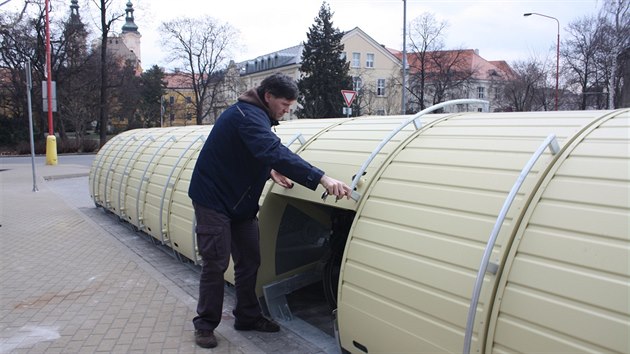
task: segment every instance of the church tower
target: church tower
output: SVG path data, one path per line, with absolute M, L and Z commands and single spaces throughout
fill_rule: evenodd
M 86 39 L 88 34 L 84 24 L 80 18 L 78 0 L 72 0 L 70 8 L 70 16 L 64 28 L 64 36 L 67 40 L 66 47 L 68 59 L 68 63 L 70 67 L 76 67 L 82 63 L 87 55 L 87 43 Z
M 79 9 L 78 0 L 71 0 L 71 4 L 70 9 L 71 7 L 71 13 L 70 15 L 71 21 L 80 21 Z
M 122 32 L 121 36 L 124 44 L 130 51 L 134 53 L 137 58 L 139 66 L 141 63 L 141 35 L 138 31 L 138 27 L 135 23 L 133 14 L 134 10 L 131 1 L 127 1 L 125 13 L 126 11 L 125 23 L 122 27 Z

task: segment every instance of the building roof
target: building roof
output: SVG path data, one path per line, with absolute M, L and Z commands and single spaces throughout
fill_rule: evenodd
M 124 33 L 129 32 L 138 32 L 138 27 L 135 23 L 133 14 L 134 10 L 131 1 L 128 1 L 126 5 L 126 17 L 125 19 L 126 21 L 122 28 L 122 32 Z
M 269 70 L 275 69 L 286 66 L 301 63 L 301 59 L 303 48 L 303 43 L 298 45 L 294 46 L 260 56 L 250 60 L 237 64 L 242 75 Z
M 342 41 L 344 41 L 353 36 L 359 36 L 363 38 L 368 42 L 376 49 L 380 51 L 384 55 L 396 63 L 400 65 L 400 63 L 402 56 L 399 58 L 393 55 L 392 51 L 387 48 L 383 45 L 379 43 L 370 36 L 365 32 L 358 27 L 356 27 L 351 30 L 345 32 Z
M 478 50 L 472 49 L 463 49 L 461 50 L 450 50 L 427 52 L 427 56 L 435 58 L 440 57 L 447 61 L 453 62 L 457 61 L 457 68 L 462 71 L 470 71 L 474 73 L 473 78 L 479 80 L 490 80 L 499 77 L 505 79 L 510 79 L 514 77 L 514 72 L 511 68 L 508 63 L 502 60 L 494 61 L 488 61 L 480 56 Z M 407 53 L 407 61 L 410 73 L 417 73 L 420 67 L 420 60 L 417 53 Z M 425 65 L 426 70 L 430 72 L 435 72 L 440 69 L 431 61 L 428 61 Z M 388 50 L 400 60 L 402 60 L 402 52 L 394 49 Z
M 509 78 L 515 78 L 517 74 L 514 71 L 511 67 L 506 61 L 502 60 L 498 60 L 496 61 L 489 61 L 491 64 L 501 69 L 502 71 L 506 73 Z
M 192 90 L 192 74 L 188 72 L 178 70 L 173 73 L 165 73 L 163 81 L 166 81 L 166 89 L 171 89 Z M 223 78 L 229 69 L 230 68 L 217 71 L 213 72 L 215 73 L 210 74 L 209 79 L 214 82 L 215 80 L 219 80 Z M 205 81 L 205 79 L 209 77 L 206 73 L 203 77 Z M 199 78 L 198 72 L 194 77 Z M 234 65 L 231 62 L 230 65 Z
M 248 60 L 237 64 L 240 69 L 241 75 L 251 74 L 257 72 L 271 70 L 291 65 L 300 64 L 302 60 L 302 53 L 305 45 L 302 42 L 301 44 L 259 56 L 254 59 Z M 374 47 L 383 52 L 383 54 L 398 62 L 391 52 L 368 35 L 358 27 L 356 27 L 351 30 L 345 32 L 341 42 L 344 42 L 349 37 L 357 35 L 362 37 L 373 45 Z
M 171 89 L 192 89 L 191 81 L 191 77 L 189 73 L 186 73 L 181 71 L 177 71 L 173 73 L 165 73 L 163 80 L 166 82 L 166 88 Z

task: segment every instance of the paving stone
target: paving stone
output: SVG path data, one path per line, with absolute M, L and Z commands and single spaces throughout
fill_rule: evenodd
M 0 229 L 3 245 L 0 251 L 0 353 L 230 353 L 327 353 L 321 344 L 309 342 L 285 327 L 278 335 L 234 331 L 231 310 L 234 306 L 233 289 L 228 287 L 225 296 L 225 319 L 215 332 L 220 345 L 210 351 L 195 346 L 192 325 L 198 293 L 199 267 L 176 260 L 169 248 L 158 245 L 155 239 L 132 230 L 129 224 L 121 223 L 116 216 L 95 207 L 89 197 L 88 178 L 89 166 L 68 164 L 55 166 L 38 165 L 38 192 L 32 192 L 31 165 L 8 158 L 0 158 Z

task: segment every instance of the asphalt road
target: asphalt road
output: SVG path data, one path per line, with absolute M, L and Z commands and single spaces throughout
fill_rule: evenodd
M 63 155 L 58 155 L 58 164 L 71 164 L 90 167 L 92 163 L 96 154 L 65 154 Z M 4 156 L 0 157 L 0 166 L 6 163 L 17 164 L 30 164 L 34 161 L 30 155 L 26 156 L 20 155 L 22 156 Z M 35 164 L 36 168 L 41 165 L 45 165 L 46 161 L 46 155 L 36 155 L 34 159 Z

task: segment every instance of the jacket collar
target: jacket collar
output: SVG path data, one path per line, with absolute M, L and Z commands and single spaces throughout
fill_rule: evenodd
M 250 89 L 238 97 L 238 101 L 248 103 L 256 106 L 262 109 L 267 115 L 272 126 L 278 125 L 280 123 L 271 117 L 271 113 L 268 107 L 264 102 L 259 96 L 256 89 Z

